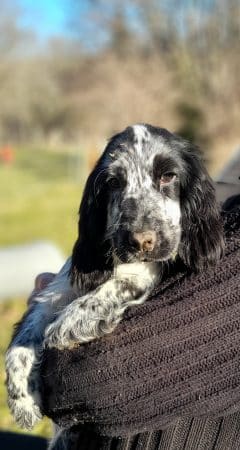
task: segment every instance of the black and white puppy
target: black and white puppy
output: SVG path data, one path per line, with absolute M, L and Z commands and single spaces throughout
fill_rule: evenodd
M 127 307 L 145 302 L 152 289 L 160 279 L 164 266 L 178 257 L 193 271 L 206 270 L 209 264 L 215 264 L 220 258 L 223 248 L 223 232 L 213 186 L 196 148 L 188 142 L 164 129 L 147 125 L 133 125 L 111 139 L 87 181 L 80 209 L 79 234 L 73 253 L 55 279 L 35 300 L 17 327 L 6 356 L 8 403 L 16 422 L 21 426 L 30 429 L 41 417 L 41 405 L 39 379 L 39 362 L 43 346 L 66 348 L 98 338 L 112 331 L 120 321 Z

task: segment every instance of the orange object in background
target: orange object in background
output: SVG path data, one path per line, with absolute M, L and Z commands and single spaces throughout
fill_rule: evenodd
M 0 161 L 5 164 L 10 165 L 14 162 L 15 158 L 14 150 L 13 149 L 10 145 L 3 146 L 5 147 L 0 148 Z
M 88 166 L 88 170 L 91 171 L 95 165 L 99 157 L 99 150 L 97 146 L 97 145 L 95 146 L 91 146 L 88 151 L 87 154 L 88 155 L 87 162 Z

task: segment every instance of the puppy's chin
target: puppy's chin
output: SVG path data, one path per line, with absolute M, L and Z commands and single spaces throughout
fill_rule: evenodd
M 115 265 L 121 264 L 141 262 L 155 262 L 174 261 L 177 255 L 178 251 L 177 247 L 168 251 L 156 252 L 158 253 L 153 252 L 149 253 L 139 252 L 135 252 L 135 253 L 119 251 L 118 249 L 114 249 L 113 254 L 113 260 Z

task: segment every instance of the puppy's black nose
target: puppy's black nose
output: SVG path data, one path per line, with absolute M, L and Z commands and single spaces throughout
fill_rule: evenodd
M 141 251 L 149 252 L 153 251 L 154 248 L 156 243 L 156 232 L 154 231 L 147 231 L 143 232 L 134 232 L 133 234 L 133 238 L 137 243 Z

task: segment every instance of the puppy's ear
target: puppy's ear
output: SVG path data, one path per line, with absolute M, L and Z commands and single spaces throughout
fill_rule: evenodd
M 108 272 L 111 268 L 111 261 L 106 257 L 109 250 L 109 244 L 105 239 L 105 234 L 107 218 L 108 192 L 106 181 L 106 175 L 107 169 L 103 167 L 102 162 L 101 158 L 88 178 L 83 194 L 79 212 L 80 216 L 78 226 L 78 238 L 73 248 L 71 274 L 72 283 L 77 282 L 81 284 L 81 289 L 88 291 L 93 289 L 108 278 Z
M 216 263 L 220 258 L 224 249 L 223 228 L 218 206 L 216 200 L 214 186 L 202 162 L 201 155 L 196 147 L 192 146 L 185 149 L 183 155 L 186 172 L 186 177 L 181 186 L 182 235 L 179 255 L 186 265 L 195 271 L 200 271 L 207 267 Z

